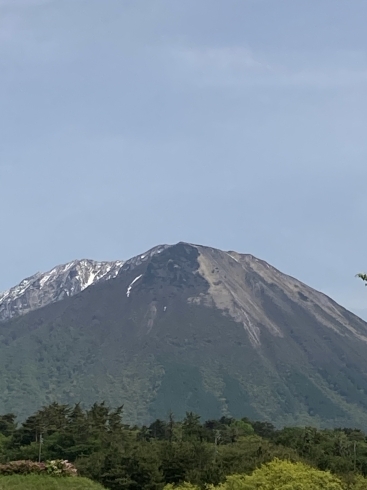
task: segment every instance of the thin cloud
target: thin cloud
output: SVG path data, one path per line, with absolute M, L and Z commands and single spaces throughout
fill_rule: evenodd
M 287 76 L 284 76 L 279 79 L 280 83 L 297 86 L 306 86 L 322 88 L 335 87 L 343 87 L 365 84 L 367 81 L 367 69 L 359 71 L 355 70 L 347 70 L 334 68 L 336 69 L 332 69 L 323 71 L 309 70 L 300 71 L 295 73 L 291 73 Z
M 177 68 L 181 76 L 188 77 L 193 83 L 208 85 L 232 85 L 251 76 L 265 74 L 271 69 L 270 66 L 259 59 L 248 49 L 240 47 L 234 48 L 182 48 L 174 49 L 169 51 L 169 58 L 173 62 L 176 72 Z
M 271 67 L 257 59 L 249 49 L 238 47 L 233 48 L 224 48 L 182 49 L 177 51 L 177 55 L 184 61 L 199 68 L 211 68 L 223 70 L 259 70 L 268 69 Z
M 173 49 L 170 53 L 175 69 L 187 81 L 200 86 L 286 86 L 323 88 L 334 87 L 352 86 L 367 83 L 367 66 L 361 62 L 358 66 L 350 67 L 347 62 L 344 68 L 342 58 L 339 64 L 322 63 L 311 67 L 308 62 L 302 60 L 302 53 L 296 63 L 292 59 L 288 65 L 284 62 L 280 63 L 268 61 L 266 55 L 259 55 L 248 49 L 236 47 L 233 48 L 197 48 Z

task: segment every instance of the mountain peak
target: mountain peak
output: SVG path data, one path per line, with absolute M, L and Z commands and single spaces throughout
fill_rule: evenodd
M 252 255 L 183 242 L 171 245 L 159 245 L 124 262 L 97 262 L 84 259 L 59 266 L 46 273 L 36 273 L 0 296 L 0 314 L 3 319 L 0 348 L 0 406 L 3 412 L 16 410 L 20 395 L 27 401 L 22 411 L 24 415 L 49 401 L 94 403 L 97 398 L 115 405 L 124 404 L 126 421 L 136 424 L 163 417 L 171 410 L 179 417 L 191 410 L 207 418 L 215 418 L 221 415 L 273 420 L 277 424 L 320 424 L 339 426 L 367 424 L 367 324 L 329 298 Z M 22 322 L 8 319 L 24 313 Z M 32 393 L 24 389 L 31 377 Z M 18 380 L 13 390 L 12 379 Z
M 90 286 L 100 281 L 111 279 L 117 276 L 118 273 L 123 265 L 124 261 L 104 262 L 99 262 L 87 259 L 81 259 L 79 260 L 74 260 L 68 263 L 57 266 L 50 270 L 44 273 L 39 272 L 21 281 L 19 284 L 0 294 L 0 321 L 4 321 L 42 307 L 48 304 L 61 300 L 66 297 L 75 295 Z

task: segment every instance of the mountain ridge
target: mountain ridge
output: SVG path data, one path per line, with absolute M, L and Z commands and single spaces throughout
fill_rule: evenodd
M 0 294 L 0 322 L 10 319 L 14 317 L 42 307 L 46 305 L 63 299 L 63 297 L 77 294 L 92 285 L 102 280 L 107 280 L 116 276 L 123 264 L 124 261 L 102 262 L 86 259 L 80 259 L 56 266 L 44 273 L 38 272 L 22 280 L 18 285 L 14 286 Z
M 0 343 L 0 412 L 24 403 L 24 414 L 52 401 L 71 403 L 80 401 L 89 404 L 102 399 L 113 405 L 124 404 L 126 420 L 131 423 L 143 423 L 166 416 L 170 409 L 180 418 L 186 411 L 194 411 L 206 418 L 214 418 L 220 415 L 270 420 L 278 425 L 288 424 L 332 426 L 353 425 L 361 427 L 367 425 L 367 324 L 323 294 L 251 255 L 180 242 L 172 246 L 161 245 L 124 262 L 115 277 L 95 284 L 78 293 L 1 324 Z

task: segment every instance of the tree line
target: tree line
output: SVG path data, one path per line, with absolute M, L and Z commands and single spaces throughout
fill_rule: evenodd
M 353 482 L 358 475 L 367 477 L 367 437 L 361 430 L 349 428 L 319 429 L 312 427 L 294 427 L 276 428 L 269 422 L 223 417 L 213 420 L 201 421 L 200 416 L 187 411 L 185 419 L 178 421 L 171 412 L 165 420 L 156 420 L 149 425 L 140 427 L 126 425 L 123 420 L 123 406 L 112 410 L 104 403 L 95 403 L 91 408 L 83 409 L 79 403 L 74 406 L 53 403 L 37 411 L 18 425 L 14 413 L 0 415 L 0 463 L 18 460 L 42 460 L 65 459 L 75 464 L 80 474 L 101 483 L 104 487 L 114 490 L 161 490 L 168 485 L 175 486 L 187 482 L 199 488 L 209 485 L 219 486 L 230 475 L 249 475 L 263 465 L 275 460 L 306 464 L 321 471 L 329 471 L 345 482 Z

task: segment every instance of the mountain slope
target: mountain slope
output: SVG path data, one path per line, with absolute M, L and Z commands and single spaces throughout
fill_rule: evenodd
M 51 401 L 92 403 L 99 399 L 115 405 L 124 403 L 126 421 L 142 423 L 166 415 L 170 409 L 179 417 L 187 410 L 196 411 L 206 418 L 228 415 L 265 419 L 281 424 L 351 425 L 362 427 L 367 423 L 367 324 L 324 295 L 252 256 L 183 243 L 172 246 L 161 246 L 125 262 L 115 278 L 96 284 L 80 293 L 2 324 L 0 342 L 0 411 L 18 410 L 24 415 Z
M 66 264 L 58 266 L 45 273 L 38 273 L 22 281 L 16 286 L 0 294 L 0 322 L 24 314 L 60 300 L 68 296 L 72 296 L 82 291 L 88 287 L 102 280 L 107 280 L 116 276 L 123 264 L 123 261 L 107 262 L 99 262 L 83 259 L 85 260 L 76 260 Z

